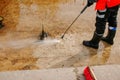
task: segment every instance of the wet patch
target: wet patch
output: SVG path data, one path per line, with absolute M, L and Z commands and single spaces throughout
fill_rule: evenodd
M 120 48 L 119 43 L 119 34 L 117 34 L 115 43 L 116 42 L 114 46 L 110 47 L 111 46 L 107 46 L 102 42 L 100 42 L 100 46 L 98 50 L 93 50 L 95 49 L 88 48 L 82 45 L 82 41 L 85 40 L 90 40 L 95 27 L 94 26 L 95 12 L 94 14 L 93 9 L 88 8 L 75 23 L 66 34 L 62 40 L 61 37 L 63 33 L 79 13 L 82 9 L 84 6 L 80 0 L 27 0 L 0 0 L 1 5 L 0 6 L 0 16 L 2 15 L 5 19 L 3 23 L 6 25 L 3 29 L 0 29 L 0 71 L 13 70 L 21 70 L 36 69 L 49 68 L 70 67 L 76 67 L 88 65 L 93 65 L 114 64 L 119 64 L 120 62 L 120 58 L 119 60 L 120 55 L 119 52 Z M 45 32 L 49 34 L 48 38 L 43 36 L 44 40 L 40 40 L 40 34 L 42 30 L 42 23 L 45 27 Z M 92 11 L 92 15 L 90 15 L 91 13 Z

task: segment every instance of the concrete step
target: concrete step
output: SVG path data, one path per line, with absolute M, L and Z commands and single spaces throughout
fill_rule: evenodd
M 0 72 L 0 80 L 85 80 L 84 76 L 82 75 L 84 67 L 83 69 L 83 67 L 81 68 L 65 68 L 51 69 L 37 70 L 31 70 L 19 71 L 5 72 Z
M 83 69 L 84 71 L 85 67 L 78 67 L 76 68 L 62 68 L 52 69 L 36 70 L 30 70 L 18 71 L 4 72 L 0 72 L 0 80 L 85 80 L 85 77 L 83 75 Z M 93 71 L 97 80 L 120 80 L 120 75 L 119 77 L 120 71 L 120 65 L 104 65 L 100 66 L 92 66 L 90 67 Z
M 95 66 L 90 68 L 92 68 L 96 78 L 96 80 L 120 80 L 120 65 L 107 65 L 103 66 Z

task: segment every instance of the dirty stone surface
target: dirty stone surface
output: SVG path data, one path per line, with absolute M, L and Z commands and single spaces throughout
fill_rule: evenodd
M 82 43 L 83 40 L 90 40 L 94 31 L 95 27 L 94 25 L 95 21 L 95 16 L 96 12 L 94 9 L 94 5 L 88 8 L 87 9 L 72 26 L 68 32 L 66 34 L 62 40 L 61 37 L 67 28 L 84 7 L 86 2 L 83 0 L 30 0 L 0 0 L 0 16 L 3 16 L 4 18 L 3 24 L 6 26 L 1 29 L 0 30 L 0 71 L 4 71 L 25 70 L 41 69 L 56 68 L 61 68 L 86 66 L 87 65 L 93 66 L 97 65 L 114 64 L 120 64 L 120 34 L 119 36 L 120 28 L 120 13 L 118 16 L 118 27 L 116 36 L 114 41 L 115 41 L 113 46 L 111 46 L 101 41 L 99 49 L 97 50 L 83 46 Z M 44 40 L 43 41 L 39 40 L 39 36 L 42 30 L 41 31 L 43 25 L 45 30 L 48 34 L 48 37 Z M 105 34 L 105 36 L 107 32 L 107 28 Z
M 19 71 L 14 71 L 0 72 L 0 80 L 85 80 L 85 77 L 84 77 L 82 72 L 84 68 L 82 67 L 78 67 L 80 68 L 64 68 L 50 69 L 36 70 L 27 70 L 21 71 L 23 70 Z M 22 75 L 20 76 L 17 75 Z
M 86 68 L 87 67 L 75 67 L 73 68 L 62 68 L 50 69 L 34 70 L 26 70 L 16 71 L 12 71 L 0 72 L 0 80 L 86 80 L 83 72 Z M 119 80 L 120 78 L 119 74 L 120 74 L 119 68 L 120 70 L 120 65 L 103 65 L 101 66 L 91 66 L 89 67 L 92 72 L 93 77 L 94 75 L 95 80 Z

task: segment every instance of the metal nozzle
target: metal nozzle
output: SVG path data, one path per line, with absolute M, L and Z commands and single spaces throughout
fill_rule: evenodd
M 64 38 L 64 34 L 61 38 L 63 39 Z

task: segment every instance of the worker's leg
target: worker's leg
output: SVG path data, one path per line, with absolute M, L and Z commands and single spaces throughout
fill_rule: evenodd
M 109 22 L 108 29 L 108 33 L 106 37 L 102 37 L 102 40 L 112 45 L 114 42 L 113 40 L 115 36 L 117 27 L 117 17 L 119 6 L 114 6 L 116 7 L 108 8 L 108 13 L 109 11 L 110 15 L 108 18 L 108 24 Z
M 97 49 L 98 49 L 100 40 L 101 40 L 101 38 L 103 35 L 105 29 L 106 21 L 105 15 L 106 13 L 106 9 L 104 10 L 99 10 L 97 11 L 96 20 L 95 27 L 96 25 L 96 30 L 95 30 L 93 38 L 89 41 L 83 41 L 83 45 Z

